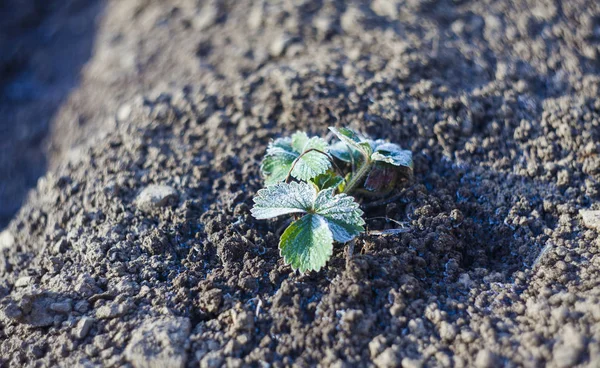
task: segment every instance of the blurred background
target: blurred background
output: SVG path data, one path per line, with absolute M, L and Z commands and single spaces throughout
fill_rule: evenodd
M 62 103 L 79 84 L 81 70 L 90 57 L 94 46 L 97 22 L 103 11 L 104 2 L 97 0 L 0 0 L 0 229 L 4 227 L 19 208 L 27 193 L 44 173 L 49 162 L 48 154 L 51 143 L 48 138 L 54 120 Z

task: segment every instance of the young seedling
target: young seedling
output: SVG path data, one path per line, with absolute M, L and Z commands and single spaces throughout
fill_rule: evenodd
M 347 243 L 364 231 L 363 211 L 350 193 L 385 195 L 395 187 L 398 177 L 402 174 L 412 174 L 412 153 L 395 144 L 379 140 L 366 139 L 350 129 L 329 127 L 340 141 L 330 146 L 326 141 L 318 137 L 309 137 L 305 132 L 297 132 L 290 138 L 278 138 L 270 144 L 261 165 L 261 171 L 265 179 L 266 188 L 258 190 L 251 213 L 256 219 L 267 219 L 285 215 L 293 215 L 294 220 L 281 235 L 279 247 L 285 263 L 301 273 L 320 270 L 333 254 L 333 242 Z M 340 165 L 347 170 L 342 172 Z M 292 177 L 299 181 L 291 181 Z M 334 161 L 339 160 L 340 166 Z
M 364 178 L 364 189 L 374 194 L 383 195 L 388 193 L 394 188 L 398 175 L 403 171 L 410 175 L 413 169 L 412 152 L 408 150 L 403 150 L 399 145 L 381 140 L 372 140 L 364 138 L 348 128 L 338 128 L 330 127 L 329 129 L 341 140 L 330 148 L 331 154 L 340 160 L 351 164 L 353 168 L 349 181 L 344 189 L 345 194 L 354 191 Z

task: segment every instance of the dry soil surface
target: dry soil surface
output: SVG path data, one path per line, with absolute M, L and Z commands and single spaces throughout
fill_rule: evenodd
M 580 210 L 600 210 L 600 3 L 594 0 L 546 1 L 375 0 L 369 3 L 310 1 L 117 1 L 73 2 L 72 17 L 82 16 L 95 27 L 92 51 L 77 84 L 63 100 L 49 129 L 48 169 L 0 238 L 0 366 L 239 367 L 243 366 L 510 367 L 597 367 L 600 363 L 600 227 L 597 216 L 582 216 Z M 407 223 L 411 231 L 395 236 L 361 235 L 352 254 L 340 244 L 322 271 L 299 276 L 282 263 L 277 247 L 280 221 L 257 221 L 249 215 L 253 195 L 263 186 L 258 166 L 269 140 L 301 129 L 324 135 L 329 125 L 347 125 L 374 137 L 388 139 L 414 151 L 415 179 L 399 188 L 400 197 L 388 204 L 368 208 L 366 217 L 386 216 Z M 393 225 L 369 219 L 369 227 L 379 229 Z

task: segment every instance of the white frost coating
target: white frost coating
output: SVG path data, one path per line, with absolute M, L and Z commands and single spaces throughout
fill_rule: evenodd
M 266 184 L 271 185 L 284 180 L 291 169 L 291 176 L 300 180 L 307 181 L 325 172 L 331 167 L 331 163 L 326 155 L 317 151 L 328 152 L 328 146 L 326 141 L 318 137 L 313 137 L 309 138 L 305 132 L 297 132 L 290 138 L 279 138 L 272 142 L 267 149 L 266 155 L 261 164 L 261 170 L 266 179 Z M 307 152 L 312 149 L 319 150 Z
M 376 141 L 374 147 L 375 152 L 371 155 L 371 159 L 375 161 L 380 161 L 388 163 L 397 166 L 413 167 L 412 152 L 408 150 L 403 150 L 399 145 L 392 143 L 384 143 L 378 144 L 378 141 Z
M 330 149 L 331 154 L 341 160 L 347 162 L 351 161 L 351 154 L 357 151 L 365 152 L 361 144 L 368 144 L 371 149 L 370 159 L 373 161 L 381 161 L 396 166 L 413 167 L 412 152 L 408 150 L 404 150 L 397 144 L 384 141 L 380 139 L 374 140 L 364 138 L 357 133 L 349 129 L 344 129 L 353 136 L 344 135 L 341 130 L 330 126 L 330 130 L 342 141 L 332 145 Z
M 363 212 L 353 198 L 345 194 L 333 195 L 335 189 L 331 188 L 321 191 L 318 195 L 315 201 L 315 212 L 322 216 L 327 220 L 329 227 L 333 234 L 334 240 L 344 243 L 354 239 L 354 237 L 364 230 L 363 226 L 365 223 L 362 217 Z
M 328 145 L 322 138 L 316 137 L 309 138 L 305 132 L 297 132 L 292 137 L 292 147 L 299 153 L 307 152 L 300 158 L 298 160 L 292 171 L 292 176 L 298 179 L 307 181 L 325 172 L 330 168 L 331 164 L 327 156 L 322 153 L 315 151 L 306 152 L 313 149 L 327 153 L 328 149 Z
M 266 219 L 276 217 L 282 215 L 296 213 L 304 213 L 312 209 L 312 205 L 317 195 L 316 189 L 311 184 L 293 182 L 291 183 L 279 183 L 259 190 L 254 199 L 255 204 L 251 211 L 252 215 L 258 219 Z
M 334 187 L 318 192 L 313 185 L 302 182 L 279 183 L 260 190 L 254 200 L 255 204 L 251 211 L 253 216 L 258 219 L 264 219 L 292 213 L 308 213 L 290 224 L 281 237 L 279 245 L 281 253 L 286 263 L 291 265 L 293 269 L 302 272 L 310 270 L 318 270 L 325 265 L 332 253 L 333 241 L 344 242 L 350 241 L 363 231 L 365 222 L 362 218 L 363 213 L 353 198 L 345 194 L 334 195 Z

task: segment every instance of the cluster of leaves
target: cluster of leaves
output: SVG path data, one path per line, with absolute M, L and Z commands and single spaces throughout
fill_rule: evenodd
M 305 132 L 298 132 L 289 137 L 277 139 L 270 144 L 261 165 L 261 171 L 265 179 L 266 188 L 259 190 L 254 200 L 252 215 L 258 219 L 268 219 L 283 215 L 294 215 L 294 220 L 282 234 L 279 244 L 280 250 L 286 264 L 303 273 L 311 270 L 318 271 L 332 255 L 334 241 L 342 243 L 348 242 L 364 231 L 363 212 L 351 193 L 381 196 L 391 192 L 400 176 L 412 173 L 412 153 L 393 143 L 365 138 L 351 129 L 329 127 L 339 141 L 331 145 L 319 137 L 309 137 Z

